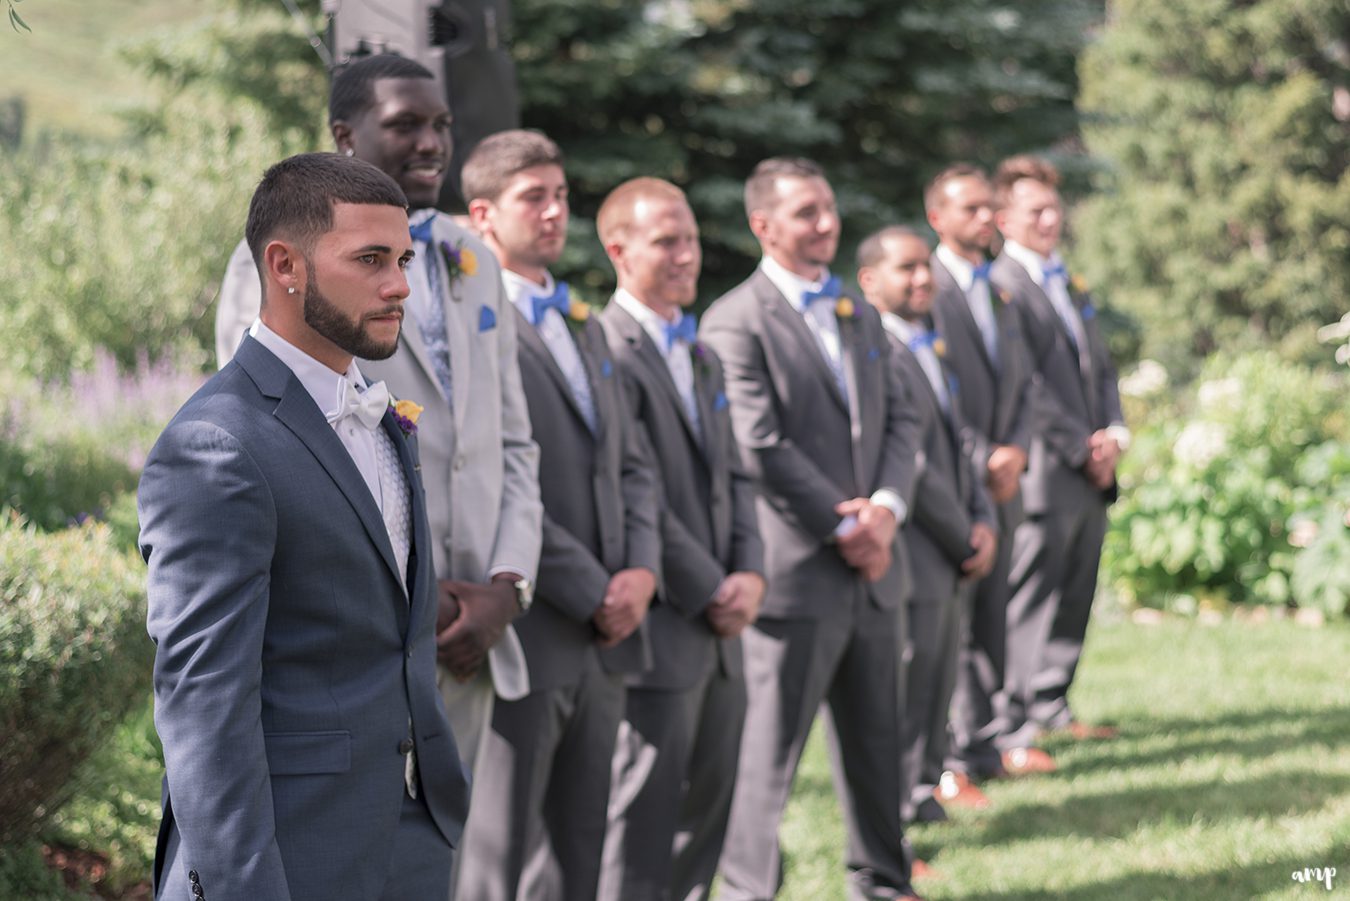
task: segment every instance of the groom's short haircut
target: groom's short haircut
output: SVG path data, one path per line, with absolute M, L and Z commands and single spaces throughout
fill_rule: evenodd
M 271 240 L 280 239 L 295 243 L 307 256 L 320 236 L 332 228 L 334 203 L 385 205 L 408 209 L 405 194 L 394 180 L 375 166 L 360 159 L 325 152 L 299 154 L 276 163 L 266 171 L 251 200 L 246 227 L 246 241 L 261 272 L 263 250 Z
M 556 143 L 537 130 L 511 129 L 490 135 L 477 144 L 464 163 L 461 174 L 462 196 L 468 201 L 480 199 L 495 203 L 517 173 L 540 165 L 555 165 L 562 168 L 564 164 L 563 153 Z
M 824 169 L 813 160 L 797 157 L 776 157 L 763 160 L 755 167 L 744 186 L 744 203 L 747 217 L 757 212 L 769 212 L 776 206 L 778 198 L 776 194 L 777 182 L 780 178 L 826 178 Z
M 361 115 L 374 104 L 374 83 L 383 79 L 434 79 L 434 73 L 416 61 L 392 54 L 381 54 L 358 58 L 346 64 L 335 73 L 331 86 L 329 100 L 329 124 L 339 121 L 350 122 Z

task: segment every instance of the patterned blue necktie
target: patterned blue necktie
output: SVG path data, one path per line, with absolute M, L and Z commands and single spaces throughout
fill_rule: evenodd
M 436 217 L 434 213 L 418 225 L 410 225 L 410 235 L 413 241 L 425 246 L 425 270 L 430 294 L 421 310 L 422 315 L 414 316 L 428 354 L 436 377 L 449 406 L 453 409 L 453 385 L 448 343 L 448 326 L 444 309 L 440 267 L 432 227 Z
M 939 337 L 935 331 L 930 330 L 919 334 L 910 339 L 907 343 L 909 350 L 916 354 L 920 351 L 926 348 L 932 348 Z
M 823 284 L 819 290 L 805 290 L 802 295 L 801 307 L 804 311 L 814 302 L 821 299 L 838 300 L 841 293 L 841 280 L 836 276 L 830 276 Z
M 666 323 L 665 328 L 666 346 L 667 354 L 672 349 L 676 341 L 683 340 L 692 346 L 696 342 L 697 328 L 697 320 L 692 314 L 684 313 L 676 323 Z
M 976 282 L 981 281 L 990 282 L 991 263 L 986 261 L 974 267 L 972 273 L 972 285 Z
M 539 325 L 550 308 L 558 310 L 564 317 L 568 314 L 570 306 L 569 290 L 566 282 L 558 281 L 552 295 L 542 296 L 536 295 L 532 296 L 532 324 Z

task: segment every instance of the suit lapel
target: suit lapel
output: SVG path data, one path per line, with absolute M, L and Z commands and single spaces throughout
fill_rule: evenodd
M 602 380 L 606 377 L 600 368 L 607 360 L 607 354 L 603 348 L 597 346 L 593 336 L 601 331 L 597 323 L 593 323 L 590 318 L 582 323 L 580 328 L 574 329 L 569 325 L 569 333 L 577 348 L 589 383 L 596 422 L 595 437 L 597 445 L 603 443 L 609 425 L 601 399 L 601 390 Z M 598 344 L 604 345 L 603 338 Z
M 352 458 L 303 386 L 284 365 L 251 338 L 240 347 L 244 357 L 240 362 L 250 373 L 265 395 L 279 400 L 272 414 L 291 430 L 316 458 L 354 509 L 366 532 L 400 586 L 406 584 L 395 560 L 393 548 L 377 504 Z M 281 384 L 276 372 L 261 373 L 270 384 L 265 385 L 258 377 L 260 351 L 284 373 L 285 381 Z
M 431 553 L 424 494 L 418 488 L 420 477 L 420 466 L 414 454 L 411 439 L 403 434 L 390 411 L 382 419 L 381 426 L 394 445 L 409 492 L 410 528 L 409 556 L 406 579 L 404 583 L 409 605 L 406 613 L 407 621 L 403 623 L 407 634 L 415 634 L 420 617 L 425 615 L 425 604 L 419 603 L 422 587 L 419 582 L 421 557 Z M 402 621 L 405 611 L 400 608 L 399 613 Z
M 453 397 L 453 407 L 456 435 L 462 431 L 467 408 L 470 403 L 470 382 L 468 368 L 471 336 L 477 333 L 479 303 L 474 301 L 479 291 L 469 291 L 469 282 L 476 284 L 492 277 L 486 271 L 482 275 L 450 277 L 450 262 L 441 245 L 458 236 L 451 234 L 438 213 L 433 229 L 440 268 L 443 295 L 439 300 L 443 307 L 446 324 Z
M 837 318 L 840 339 L 841 365 L 847 390 L 847 403 L 850 425 L 852 460 L 855 476 L 861 485 L 865 481 L 866 475 L 862 465 L 862 429 L 863 417 L 861 407 L 862 398 L 860 389 L 864 376 L 857 368 L 865 357 L 857 348 L 858 334 L 862 326 L 857 316 Z
M 529 355 L 535 358 L 538 365 L 542 367 L 554 381 L 567 404 L 585 428 L 589 428 L 585 423 L 585 418 L 576 400 L 571 386 L 562 372 L 552 354 L 534 326 L 512 304 L 513 314 L 519 317 L 518 332 L 521 348 Z
M 983 334 L 975 320 L 966 294 L 946 267 L 934 255 L 931 264 L 935 279 L 939 283 L 936 290 L 949 292 L 952 301 L 948 306 L 956 309 L 957 327 L 963 328 L 976 348 L 980 358 L 992 375 L 997 376 L 999 371 L 989 356 Z M 993 289 L 991 284 L 990 289 L 992 295 Z
M 810 359 L 810 365 L 824 384 L 829 394 L 845 413 L 849 408 L 841 395 L 833 373 L 815 337 L 805 322 L 804 317 L 781 293 L 763 273 L 757 271 L 757 292 L 766 314 L 766 324 L 775 332 L 777 342 L 784 346 L 797 345 L 799 353 L 787 355 L 789 359 Z
M 645 329 L 626 311 L 615 305 L 616 320 L 622 334 L 643 366 L 662 388 L 671 402 L 692 443 L 697 447 L 703 443 L 689 418 L 684 403 L 665 359 Z M 697 406 L 697 372 L 694 376 L 695 400 Z M 700 408 L 701 418 L 704 411 Z

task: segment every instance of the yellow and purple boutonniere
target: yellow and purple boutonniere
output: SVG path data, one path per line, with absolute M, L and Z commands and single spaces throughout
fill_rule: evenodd
M 836 315 L 841 319 L 851 319 L 855 317 L 857 312 L 853 301 L 847 297 L 842 297 L 837 301 L 835 309 Z
M 439 246 L 442 252 L 446 270 L 446 275 L 452 287 L 463 277 L 472 277 L 478 272 L 478 263 L 476 255 L 472 249 L 461 244 L 453 245 L 446 241 L 442 241 Z M 458 292 L 451 291 L 453 299 L 458 300 Z
M 588 304 L 576 298 L 570 299 L 567 315 L 569 319 L 576 323 L 583 324 L 590 318 L 591 310 Z
M 405 435 L 410 437 L 416 434 L 418 420 L 424 408 L 416 403 L 406 399 L 391 402 L 391 406 L 395 420 L 401 430 Z

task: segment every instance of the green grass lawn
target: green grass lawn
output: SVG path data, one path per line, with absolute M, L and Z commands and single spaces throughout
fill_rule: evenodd
M 958 811 L 949 823 L 915 827 L 909 834 L 918 852 L 940 873 L 917 887 L 930 899 L 1189 901 L 1324 896 L 1326 889 L 1293 882 L 1291 872 L 1317 866 L 1337 867 L 1332 894 L 1350 893 L 1350 630 L 1343 625 L 1311 631 L 1286 622 L 1205 626 L 1182 620 L 1149 627 L 1097 621 L 1073 695 L 1076 710 L 1085 720 L 1116 722 L 1123 736 L 1110 742 L 1049 742 L 1062 767 L 1056 775 L 986 784 L 993 806 L 981 812 Z M 802 901 L 844 899 L 841 852 L 843 838 L 820 730 L 809 745 L 783 832 L 787 878 L 781 898 Z
M 1350 892 L 1350 625 L 1304 629 L 1288 622 L 1199 624 L 1178 619 L 1147 627 L 1107 618 L 1095 622 L 1073 700 L 1082 718 L 1119 724 L 1123 737 L 1109 742 L 1050 742 L 1062 766 L 1058 775 L 987 784 L 993 807 L 983 812 L 958 811 L 949 823 L 915 828 L 910 835 L 917 849 L 941 874 L 919 886 L 928 898 L 1039 901 L 1189 901 L 1321 897 L 1326 889 L 1292 882 L 1291 873 L 1304 867 L 1335 866 L 1334 895 Z M 133 884 L 148 870 L 158 812 L 159 768 L 148 707 L 123 724 L 112 744 L 87 767 L 85 789 L 48 830 L 48 839 L 108 855 L 112 870 L 104 892 Z M 842 831 L 820 733 L 811 739 L 783 830 L 787 878 L 781 897 L 790 901 L 843 899 Z

